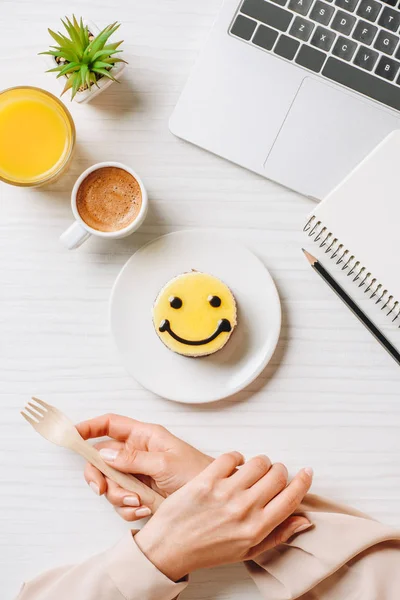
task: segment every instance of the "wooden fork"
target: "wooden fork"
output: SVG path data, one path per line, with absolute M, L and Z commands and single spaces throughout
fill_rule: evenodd
M 107 477 L 125 489 L 138 494 L 142 505 L 149 507 L 154 513 L 160 505 L 164 498 L 135 477 L 119 472 L 104 461 L 97 450 L 88 442 L 81 437 L 73 423 L 59 410 L 39 399 L 32 397 L 32 402 L 28 402 L 21 414 L 42 437 L 59 446 L 67 448 L 79 454 L 98 469 Z

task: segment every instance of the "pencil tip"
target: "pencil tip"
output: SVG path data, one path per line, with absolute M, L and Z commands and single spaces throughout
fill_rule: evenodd
M 303 247 L 302 250 L 309 263 L 313 266 L 317 261 L 317 259 L 306 250 Z

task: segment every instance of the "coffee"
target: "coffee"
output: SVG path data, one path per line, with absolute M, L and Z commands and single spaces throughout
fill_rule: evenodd
M 142 193 L 138 181 L 128 172 L 118 167 L 108 166 L 93 171 L 84 179 L 79 187 L 76 198 L 76 204 L 80 217 L 90 227 L 101 232 L 112 232 L 121 230 L 132 224 L 139 214 L 142 204 Z

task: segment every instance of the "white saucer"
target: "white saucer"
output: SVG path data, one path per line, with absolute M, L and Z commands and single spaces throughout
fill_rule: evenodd
M 118 276 L 111 295 L 110 308 L 111 329 L 122 360 L 129 373 L 144 387 L 165 398 L 183 403 L 204 403 L 218 400 L 230 396 L 246 387 L 261 373 L 270 359 L 277 345 L 281 324 L 281 310 L 279 297 L 273 281 L 268 271 L 258 258 L 246 248 L 227 236 L 207 231 L 195 231 L 178 232 L 163 236 L 144 246 L 131 257 Z M 238 327 L 225 348 L 211 356 L 200 358 L 189 358 L 173 353 L 159 339 L 154 329 L 152 319 L 152 307 L 159 291 L 171 278 L 193 269 L 207 272 L 219 278 L 229 286 L 236 298 L 238 306 Z

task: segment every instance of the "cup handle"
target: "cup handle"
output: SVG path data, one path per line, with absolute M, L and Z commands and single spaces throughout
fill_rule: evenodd
M 64 246 L 71 250 L 75 249 L 81 246 L 91 235 L 79 222 L 75 221 L 60 237 L 60 240 Z

